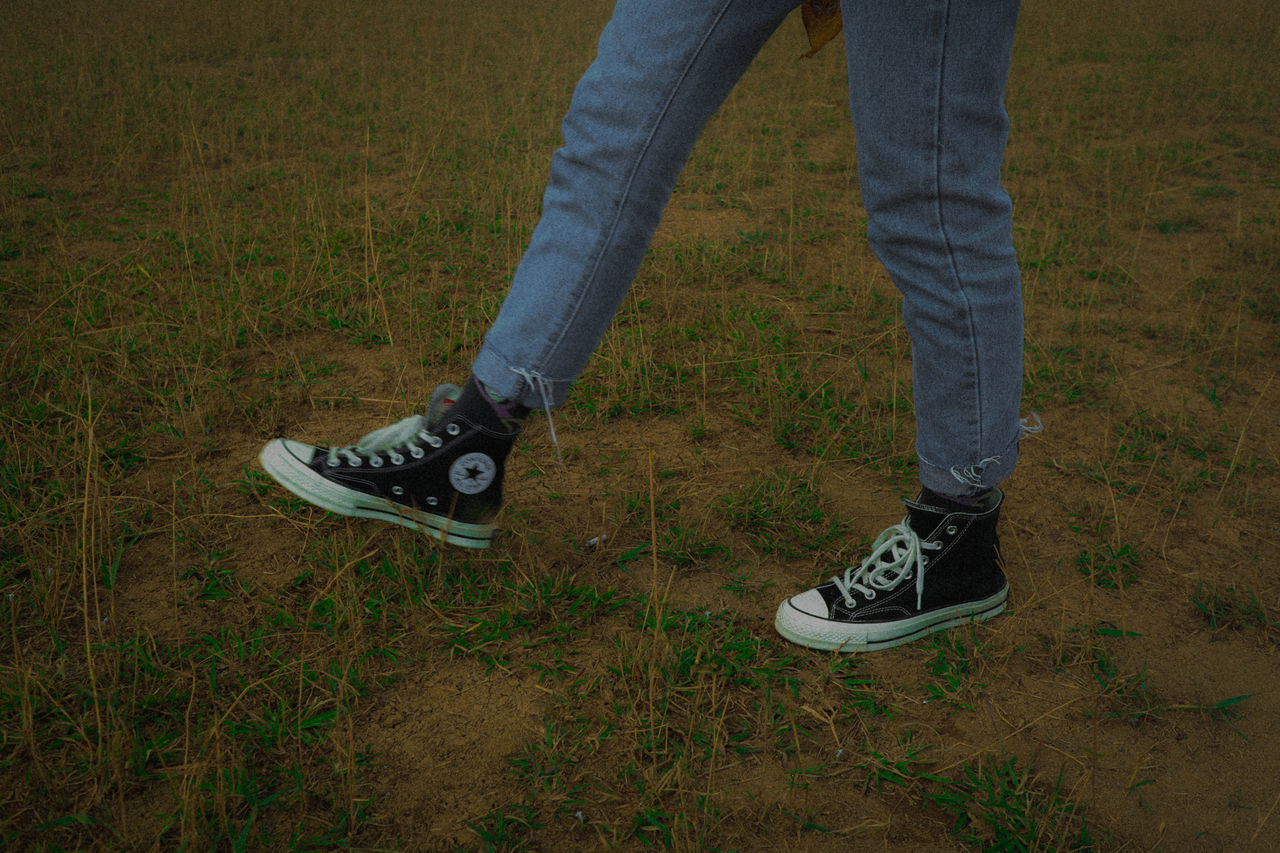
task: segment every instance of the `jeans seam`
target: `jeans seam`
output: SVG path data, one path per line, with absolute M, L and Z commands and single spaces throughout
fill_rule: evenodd
M 973 366 L 973 398 L 978 410 L 974 413 L 979 449 L 985 445 L 983 431 L 981 380 L 977 354 L 974 343 L 977 339 L 977 333 L 973 325 L 973 313 L 955 257 L 944 211 L 943 184 L 943 132 L 944 116 L 943 107 L 946 76 L 946 52 L 952 0 L 942 0 L 942 19 L 941 36 L 938 42 L 938 71 L 936 79 L 933 148 L 934 164 L 934 194 L 938 227 L 958 293 L 965 306 L 965 320 L 970 332 L 970 362 Z

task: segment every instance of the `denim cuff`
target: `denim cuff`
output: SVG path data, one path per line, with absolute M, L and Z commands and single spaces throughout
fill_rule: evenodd
M 529 368 L 515 366 L 489 348 L 484 346 L 472 364 L 472 374 L 489 389 L 528 408 L 548 411 L 561 405 L 567 398 L 574 379 L 550 379 Z
M 979 494 L 997 486 L 1010 476 L 1016 466 L 1018 458 L 1021 429 L 1012 444 L 1001 454 L 983 459 L 975 464 L 948 466 L 939 465 L 919 456 L 919 479 L 923 486 L 937 493 L 950 496 L 967 497 Z

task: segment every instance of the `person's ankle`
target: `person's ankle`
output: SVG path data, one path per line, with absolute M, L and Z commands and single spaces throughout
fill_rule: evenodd
M 989 488 L 970 495 L 954 495 L 938 492 L 926 487 L 922 487 L 922 492 L 917 502 L 953 511 L 970 512 L 980 510 L 994 489 Z
M 499 419 L 504 422 L 515 421 L 523 421 L 528 414 L 530 409 L 496 392 L 472 375 L 471 379 L 480 395 L 489 405 Z

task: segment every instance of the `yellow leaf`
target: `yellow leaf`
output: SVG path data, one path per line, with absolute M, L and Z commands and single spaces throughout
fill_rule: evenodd
M 804 0 L 801 9 L 801 14 L 811 49 L 803 58 L 812 57 L 842 30 L 842 18 L 839 0 Z

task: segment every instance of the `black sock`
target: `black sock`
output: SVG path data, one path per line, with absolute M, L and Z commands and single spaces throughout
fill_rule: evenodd
M 956 496 L 941 494 L 923 486 L 918 502 L 928 505 L 952 511 L 973 512 L 979 509 L 984 500 L 990 494 L 991 488 L 973 495 L 965 496 Z
M 480 395 L 491 407 L 499 419 L 505 422 L 510 421 L 522 421 L 528 414 L 530 410 L 526 407 L 512 400 L 498 395 L 473 376 L 471 380 L 474 384 Z

